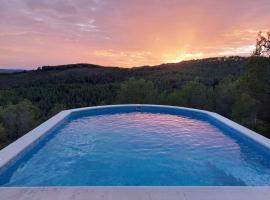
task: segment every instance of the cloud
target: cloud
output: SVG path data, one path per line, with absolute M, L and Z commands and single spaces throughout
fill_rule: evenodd
M 86 23 L 78 23 L 74 25 L 78 26 L 80 30 L 88 32 L 97 32 L 99 31 L 97 27 L 94 23 L 95 23 L 95 20 L 94 19 L 90 19 L 92 20 L 88 20 L 90 21 Z
M 222 56 L 237 55 L 243 56 L 250 55 L 251 55 L 251 54 L 255 48 L 255 46 L 253 45 L 248 45 L 246 46 L 239 47 L 233 48 L 234 47 L 224 48 L 223 49 L 221 52 L 218 52 L 218 55 Z
M 1 47 L 0 66 L 18 66 L 22 64 L 32 66 L 54 64 L 61 64 L 81 61 L 107 65 L 117 65 L 124 66 L 133 65 L 158 64 L 163 62 L 178 61 L 184 59 L 188 59 L 236 54 L 248 56 L 259 30 L 267 30 L 270 26 L 270 4 L 269 0 L 228 0 L 224 1 L 208 0 L 172 0 L 168 1 L 160 0 L 138 0 L 134 1 L 116 0 L 0 0 L 0 24 L 1 28 L 0 39 Z M 7 49 L 19 50 L 14 52 Z M 22 62 L 22 58 L 27 58 Z

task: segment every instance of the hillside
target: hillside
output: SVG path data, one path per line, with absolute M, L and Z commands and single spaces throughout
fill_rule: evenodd
M 42 116 L 47 116 L 48 112 L 58 103 L 62 104 L 69 108 L 103 104 L 111 104 L 116 96 L 121 83 L 133 77 L 136 79 L 144 79 L 152 82 L 160 93 L 167 93 L 181 87 L 186 83 L 190 81 L 195 80 L 205 85 L 213 87 L 223 81 L 229 79 L 234 80 L 240 77 L 244 71 L 244 64 L 247 58 L 235 57 L 222 58 L 211 58 L 199 60 L 194 60 L 171 64 L 164 64 L 156 66 L 149 66 L 129 68 L 106 67 L 90 64 L 74 64 L 58 66 L 44 66 L 36 70 L 26 71 L 18 73 L 8 74 L 0 74 L 0 90 L 2 90 L 2 104 L 6 104 L 9 102 L 18 102 L 23 99 L 28 99 L 41 109 Z
M 130 68 L 105 67 L 91 64 L 76 64 L 56 66 L 46 66 L 33 70 L 10 74 L 0 74 L 0 89 L 14 87 L 22 87 L 52 84 L 63 84 L 80 83 L 97 84 L 119 82 L 126 80 L 131 77 L 145 78 L 156 81 L 168 81 L 172 83 L 174 88 L 180 86 L 183 82 L 191 80 L 195 77 L 207 84 L 215 84 L 215 82 L 225 79 L 229 77 L 236 78 L 243 74 L 244 69 L 243 65 L 247 58 L 237 57 L 224 58 L 212 58 L 197 60 L 186 61 L 178 63 L 168 64 L 164 64 L 156 66 L 149 66 Z
M 14 69 L 8 69 L 0 68 L 0 74 L 9 74 L 21 72 L 26 70 Z

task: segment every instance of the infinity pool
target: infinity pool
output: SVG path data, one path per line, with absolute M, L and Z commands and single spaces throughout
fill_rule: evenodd
M 132 110 L 128 112 L 109 112 L 81 113 L 68 118 L 53 130 L 12 165 L 0 174 L 0 186 L 7 186 L 246 186 L 259 186 L 270 185 L 270 157 L 268 151 L 253 141 L 240 136 L 231 129 L 225 127 L 203 116 L 183 115 L 167 112 L 147 112 L 143 110 Z

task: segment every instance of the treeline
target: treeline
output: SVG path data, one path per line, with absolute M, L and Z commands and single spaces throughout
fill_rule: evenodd
M 47 66 L 36 70 L 0 76 L 0 148 L 4 146 L 21 136 L 45 120 L 63 109 L 110 104 L 131 103 L 144 103 L 173 105 L 197 108 L 216 112 L 250 128 L 270 138 L 270 59 L 263 57 L 244 58 L 240 57 L 224 57 L 187 61 L 175 64 L 167 64 L 151 67 L 147 66 L 138 68 L 125 69 L 104 67 L 93 65 L 83 64 L 52 67 Z

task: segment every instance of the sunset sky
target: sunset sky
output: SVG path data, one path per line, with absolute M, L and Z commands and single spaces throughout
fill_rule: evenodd
M 0 0 L 0 68 L 34 68 L 44 65 L 52 65 L 74 63 L 92 63 L 109 66 L 117 66 L 128 67 L 144 65 L 151 65 L 206 57 L 236 55 L 249 55 L 252 50 L 258 30 L 270 30 L 270 0 Z

